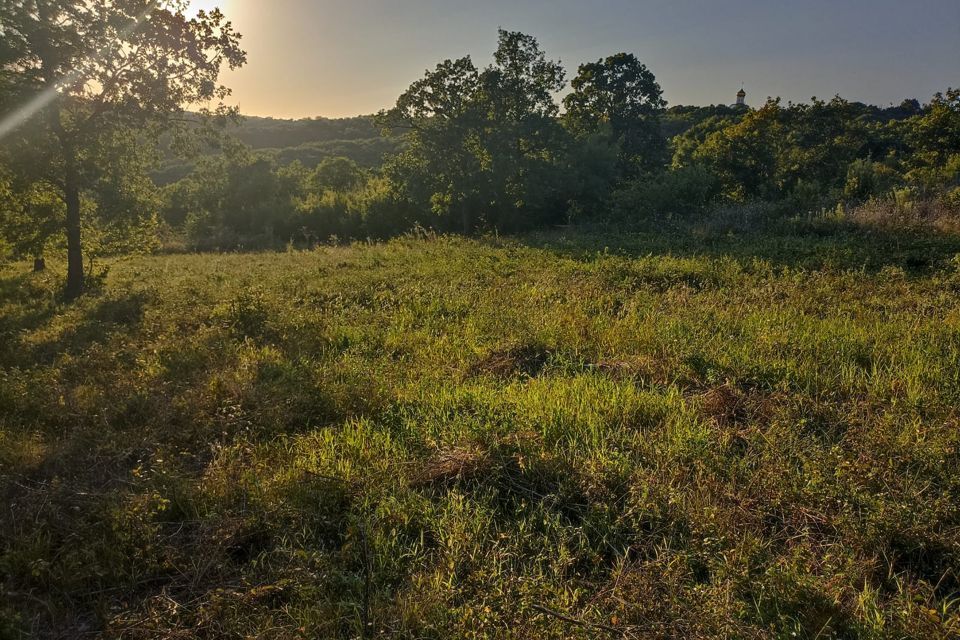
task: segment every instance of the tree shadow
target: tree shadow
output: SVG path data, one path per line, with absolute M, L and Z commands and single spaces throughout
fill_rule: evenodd
M 731 259 L 747 267 L 761 260 L 773 267 L 810 270 L 863 270 L 871 274 L 893 266 L 911 275 L 925 275 L 946 267 L 960 252 L 960 236 L 929 230 L 880 228 L 832 221 L 782 221 L 776 224 L 758 223 L 753 229 L 748 225 L 729 227 L 690 223 L 665 223 L 658 226 L 648 225 L 626 232 L 606 229 L 557 231 L 533 234 L 523 237 L 524 244 L 579 261 L 591 262 L 610 255 L 634 258 L 647 256 L 666 255 L 679 258 Z
M 99 343 L 105 343 L 115 331 L 131 331 L 141 323 L 149 298 L 143 291 L 98 300 L 77 320 L 72 320 L 63 331 L 47 340 L 30 345 L 27 349 L 20 348 L 4 356 L 3 365 L 17 364 L 33 366 L 51 363 L 64 354 L 78 354 Z M 17 331 L 27 331 L 39 328 L 54 317 L 58 306 L 51 304 L 49 308 L 33 317 L 22 317 L 13 329 Z
M 37 330 L 49 322 L 57 313 L 58 305 L 55 293 L 45 285 L 49 284 L 33 273 L 23 273 L 0 278 L 0 364 L 5 365 L 19 361 L 23 356 L 19 338 L 21 333 Z

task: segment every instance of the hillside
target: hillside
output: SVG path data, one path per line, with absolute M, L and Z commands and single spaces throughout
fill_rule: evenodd
M 231 134 L 254 149 L 296 147 L 304 144 L 342 140 L 360 140 L 380 137 L 380 132 L 374 122 L 373 116 L 362 116 L 334 119 L 322 118 L 284 119 L 249 116 L 244 116 L 239 124 L 231 129 Z
M 401 140 L 397 137 L 383 136 L 375 124 L 372 116 L 335 119 L 319 118 L 295 119 L 283 119 L 243 116 L 238 123 L 227 126 L 226 133 L 253 149 L 274 158 L 283 166 L 298 161 L 311 169 L 327 158 L 343 157 L 348 158 L 364 168 L 375 168 L 381 165 L 385 156 L 400 150 Z M 151 176 L 158 185 L 167 185 L 183 178 L 194 168 L 194 163 L 170 155 Z
M 131 257 L 113 261 L 97 289 L 70 307 L 54 301 L 62 266 L 34 276 L 15 263 L 0 272 L 0 541 L 0 637 L 17 637 L 14 630 L 70 636 L 99 631 L 122 637 L 494 637 L 948 638 L 960 633 L 958 593 L 960 458 L 960 310 L 957 236 L 901 233 L 824 222 L 782 224 L 764 231 L 698 226 L 627 235 L 534 235 L 511 240 L 424 238 L 284 253 Z

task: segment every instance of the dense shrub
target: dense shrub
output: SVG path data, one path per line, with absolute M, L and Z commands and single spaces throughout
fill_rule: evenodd
M 716 175 L 699 165 L 695 165 L 633 180 L 621 186 L 613 193 L 613 214 L 615 219 L 626 221 L 646 217 L 694 217 L 703 213 L 710 204 L 716 200 L 720 193 L 720 182 Z
M 885 164 L 868 159 L 856 159 L 849 165 L 844 186 L 843 195 L 850 202 L 861 202 L 876 197 L 889 194 L 900 178 L 896 171 Z

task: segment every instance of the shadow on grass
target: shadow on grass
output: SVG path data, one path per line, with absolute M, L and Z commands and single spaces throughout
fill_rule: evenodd
M 609 229 L 575 229 L 531 234 L 520 239 L 527 245 L 581 261 L 593 261 L 605 255 L 632 257 L 652 255 L 669 255 L 680 258 L 732 259 L 746 266 L 755 261 L 763 261 L 776 268 L 806 269 L 863 270 L 871 274 L 891 266 L 913 275 L 924 275 L 946 267 L 960 251 L 960 236 L 932 231 L 872 227 L 843 222 L 822 220 L 814 221 L 784 220 L 775 222 L 759 221 L 755 224 L 717 225 L 709 223 L 687 223 L 667 221 L 660 224 L 648 223 L 626 232 Z
M 55 301 L 24 308 L 29 310 L 0 319 L 0 333 L 10 336 L 8 351 L 0 352 L 0 364 L 7 366 L 34 366 L 51 362 L 62 354 L 77 354 L 98 343 L 105 343 L 113 332 L 120 330 L 132 330 L 140 324 L 149 301 L 147 295 L 140 291 L 120 296 L 84 301 L 89 307 L 84 309 L 80 317 L 66 322 L 66 328 L 54 337 L 24 348 L 15 337 L 18 333 L 34 331 L 51 322 L 64 308 Z
M 31 273 L 24 273 L 0 278 L 0 336 L 0 364 L 5 365 L 18 363 L 24 357 L 17 338 L 21 332 L 28 332 L 36 330 L 48 323 L 56 314 L 58 310 L 56 295 L 50 286 L 50 281 L 42 275 Z

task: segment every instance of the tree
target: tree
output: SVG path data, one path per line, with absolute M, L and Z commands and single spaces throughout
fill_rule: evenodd
M 242 247 L 268 247 L 289 239 L 296 201 L 304 196 L 307 190 L 310 174 L 299 162 L 281 168 L 269 154 L 255 153 L 245 146 L 224 147 L 222 154 L 202 157 L 188 177 L 165 188 L 164 217 L 168 223 L 183 226 L 189 241 L 195 248 L 226 250 Z
M 222 66 L 237 67 L 245 63 L 245 53 L 239 48 L 239 36 L 220 11 L 199 12 L 195 18 L 186 17 L 186 0 L 0 0 L 0 32 L 4 33 L 0 53 L 0 84 L 8 90 L 0 132 L 7 152 L 15 158 L 29 157 L 31 161 L 15 163 L 34 172 L 36 179 L 54 187 L 64 204 L 63 228 L 67 242 L 68 268 L 65 294 L 71 299 L 83 290 L 82 195 L 99 179 L 102 142 L 124 128 L 146 138 L 187 123 L 181 116 L 185 106 L 218 101 L 216 108 L 200 110 L 204 117 L 224 116 L 232 112 L 222 104 L 230 90 L 216 83 Z
M 936 93 L 924 113 L 902 123 L 903 136 L 909 145 L 912 152 L 908 161 L 910 181 L 925 190 L 951 189 L 960 187 L 960 89 L 949 89 L 944 93 Z
M 43 258 L 45 247 L 52 233 L 62 222 L 61 204 L 55 192 L 42 182 L 26 181 L 20 180 L 9 171 L 6 176 L 0 175 L 0 203 L 4 203 L 0 210 L 0 237 L 12 254 L 19 257 L 33 257 L 36 271 L 42 270 L 45 265 Z
M 828 102 L 814 98 L 807 104 L 792 104 L 780 112 L 785 138 L 779 146 L 777 180 L 781 189 L 790 192 L 802 182 L 825 190 L 843 188 L 848 168 L 855 159 L 864 157 L 869 151 L 867 126 L 860 118 L 861 113 L 856 105 L 836 96 Z
M 498 36 L 498 47 L 494 55 L 494 63 L 484 71 L 481 84 L 486 93 L 485 97 L 491 118 L 499 123 L 555 118 L 559 110 L 553 95 L 565 88 L 565 72 L 559 62 L 547 60 L 535 37 L 518 32 L 512 32 L 500 29 Z
M 719 177 L 726 196 L 737 201 L 758 198 L 774 199 L 782 195 L 777 180 L 778 159 L 781 143 L 784 137 L 779 100 L 769 100 L 764 106 L 746 114 L 741 121 L 710 133 L 699 147 L 692 154 L 693 161 L 704 165 Z
M 565 183 L 562 169 L 569 144 L 557 119 L 559 108 L 554 96 L 565 87 L 565 71 L 559 62 L 548 60 L 535 38 L 525 34 L 500 29 L 494 62 L 481 73 L 479 102 L 486 119 L 484 130 L 485 155 L 483 159 L 490 178 L 486 191 L 485 208 L 488 223 L 505 230 L 518 230 L 558 220 L 563 214 Z
M 620 53 L 595 62 L 581 65 L 571 85 L 573 91 L 564 100 L 567 124 L 577 133 L 595 133 L 606 126 L 621 145 L 621 164 L 624 175 L 661 169 L 666 159 L 666 141 L 661 131 L 661 119 L 666 103 L 662 96 L 662 90 L 653 73 L 632 54 Z
M 343 157 L 331 157 L 323 160 L 318 164 L 309 179 L 310 186 L 316 191 L 331 190 L 345 192 L 359 187 L 365 180 L 365 175 L 363 171 L 353 160 Z
M 397 182 L 412 201 L 427 204 L 432 213 L 442 218 L 458 217 L 464 234 L 472 231 L 474 222 L 471 209 L 477 205 L 478 176 L 482 170 L 477 152 L 480 147 L 481 115 L 477 102 L 480 74 L 468 56 L 457 60 L 446 60 L 413 84 L 399 97 L 394 108 L 380 114 L 379 121 L 386 133 L 398 131 L 407 133 L 408 143 L 406 150 L 393 157 L 387 164 L 387 173 Z
M 471 233 L 482 221 L 508 230 L 529 226 L 534 217 L 557 212 L 563 185 L 560 169 L 565 151 L 562 129 L 556 119 L 559 108 L 553 96 L 564 87 L 564 71 L 558 62 L 548 61 L 534 37 L 501 29 L 493 63 L 480 72 L 469 57 L 444 61 L 404 92 L 393 109 L 380 115 L 380 121 L 386 132 L 407 131 L 407 148 L 388 162 L 387 173 L 409 200 L 432 211 L 446 225 L 457 222 L 464 233 Z

